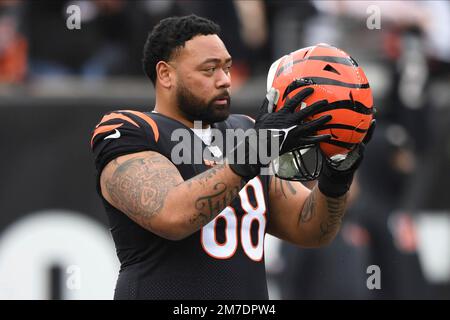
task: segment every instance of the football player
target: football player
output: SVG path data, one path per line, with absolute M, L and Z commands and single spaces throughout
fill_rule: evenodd
M 313 87 L 301 88 L 285 100 L 279 111 L 273 113 L 279 92 L 273 89 L 269 91 L 255 120 L 243 115 L 230 114 L 230 95 L 232 58 L 218 35 L 219 27 L 209 20 L 192 15 L 164 19 L 151 31 L 145 45 L 143 62 L 145 71 L 155 87 L 156 103 L 153 112 L 141 112 L 130 110 L 113 111 L 105 115 L 93 131 L 91 142 L 98 174 L 98 191 L 104 203 L 121 266 L 115 292 L 115 299 L 268 299 L 264 261 L 264 239 L 266 232 L 302 247 L 319 247 L 330 243 L 338 232 L 345 210 L 347 194 L 354 173 L 361 161 L 363 148 L 355 148 L 350 162 L 345 163 L 345 171 L 341 167 L 325 161 L 317 186 L 311 191 L 298 182 L 293 182 L 260 173 L 268 165 L 258 157 L 251 162 L 258 145 L 276 145 L 280 154 L 329 141 L 333 137 L 329 134 L 317 134 L 333 117 L 322 112 L 330 108 L 327 101 L 322 99 L 299 111 L 294 112 L 313 91 Z M 220 164 L 209 161 L 179 163 L 173 160 L 173 150 L 179 142 L 173 140 L 173 132 L 181 129 L 189 133 L 189 140 L 182 142 L 192 147 L 188 149 L 193 159 L 207 149 L 223 160 Z M 229 148 L 216 145 L 211 137 L 213 129 L 220 131 L 225 137 L 229 129 L 256 129 Z M 230 161 L 236 151 L 243 151 L 243 161 Z M 193 128 L 196 120 L 202 121 L 202 128 Z M 200 150 L 193 148 L 194 144 L 200 144 Z

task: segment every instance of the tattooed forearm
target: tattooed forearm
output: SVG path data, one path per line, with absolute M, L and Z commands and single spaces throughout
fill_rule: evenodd
M 297 192 L 293 185 L 291 181 L 281 179 L 274 176 L 269 177 L 269 184 L 273 183 L 273 189 L 275 193 L 281 193 L 284 198 L 286 199 L 290 196 L 298 194 L 297 193 Z
M 325 241 L 335 236 L 336 233 L 339 229 L 342 222 L 342 218 L 345 213 L 347 194 L 346 194 L 341 197 L 337 198 L 326 197 L 326 202 L 328 210 L 328 215 L 327 219 L 320 224 L 320 241 Z
M 297 226 L 300 228 L 298 232 L 303 232 L 304 237 L 307 237 L 307 245 L 320 246 L 330 243 L 334 238 L 339 230 L 346 208 L 347 194 L 337 198 L 327 197 L 321 193 L 317 186 L 315 186 L 307 197 L 297 220 Z M 304 235 L 309 234 L 309 236 Z
M 171 239 L 179 239 L 193 233 L 213 219 L 227 206 L 231 203 L 245 183 L 243 179 L 237 175 L 231 174 L 231 170 L 225 165 L 219 165 L 186 181 L 185 182 L 175 166 L 166 158 L 160 154 L 149 151 L 133 155 L 126 155 L 115 160 L 108 164 L 103 171 L 101 179 L 102 192 L 105 199 L 144 228 Z
M 189 223 L 192 225 L 197 225 L 201 226 L 205 225 L 211 221 L 211 217 L 201 212 L 197 212 L 190 218 L 189 219 Z
M 225 207 L 229 205 L 233 199 L 237 196 L 240 189 L 238 186 L 231 187 L 227 187 L 227 185 L 221 182 L 218 183 L 213 186 L 213 193 L 208 195 L 199 197 L 196 201 L 196 208 L 203 214 L 202 217 L 206 218 L 207 221 L 209 221 L 222 211 Z
M 315 201 L 316 203 L 316 188 L 314 188 L 306 200 L 303 208 L 301 213 L 299 217 L 299 222 L 303 223 L 307 223 L 308 222 L 312 219 L 315 214 L 316 206 Z
M 166 164 L 158 157 L 135 157 L 127 160 L 120 164 L 114 159 L 115 172 L 105 181 L 106 190 L 117 207 L 126 213 L 136 217 L 141 217 L 146 218 L 158 214 L 164 205 L 165 199 L 169 190 L 179 183 L 175 177 L 179 174 L 175 168 Z
M 218 182 L 212 185 L 212 191 L 205 195 L 202 195 L 195 200 L 195 207 L 198 212 L 188 220 L 193 225 L 197 225 L 202 226 L 206 224 L 214 218 L 226 207 L 227 207 L 238 194 L 239 192 L 246 183 L 245 179 L 240 179 L 238 183 L 239 184 L 229 185 L 223 182 Z M 225 170 L 226 165 L 216 165 L 216 166 L 189 180 L 190 183 L 199 183 L 202 187 L 206 186 L 208 181 L 214 178 Z M 211 190 L 210 186 L 209 190 Z
M 209 180 L 214 179 L 217 175 L 219 173 L 223 171 L 228 166 L 224 164 L 218 164 L 204 172 L 186 181 L 190 186 L 191 186 L 193 182 L 197 182 L 203 185 L 205 185 Z M 246 181 L 241 178 L 240 182 L 241 188 L 246 184 Z
M 225 167 L 225 165 L 221 164 L 219 165 L 217 165 L 202 173 L 196 176 L 189 180 L 189 181 L 193 180 L 192 181 L 206 182 L 215 176 L 218 172 L 219 171 L 224 169 Z

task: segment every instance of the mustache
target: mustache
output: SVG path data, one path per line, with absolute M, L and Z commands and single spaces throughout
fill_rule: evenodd
M 230 101 L 230 95 L 228 91 L 226 91 L 222 93 L 213 98 L 212 101 L 222 99 L 228 99 L 226 100 Z

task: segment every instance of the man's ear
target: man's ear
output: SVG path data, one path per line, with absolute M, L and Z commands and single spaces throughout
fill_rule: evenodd
M 161 86 L 165 88 L 169 88 L 172 87 L 174 79 L 173 69 L 169 64 L 164 61 L 159 61 L 156 66 L 156 77 Z

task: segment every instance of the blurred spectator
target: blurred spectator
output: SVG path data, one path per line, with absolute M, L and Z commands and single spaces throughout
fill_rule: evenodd
M 126 74 L 127 68 L 129 39 L 132 39 L 132 16 L 127 12 L 135 7 L 131 3 L 121 0 L 71 1 L 55 1 L 47 0 L 38 2 L 32 1 L 27 3 L 27 20 L 28 34 L 30 41 L 30 68 L 31 76 L 72 75 L 79 75 L 85 78 L 101 78 L 109 75 Z M 79 5 L 81 13 L 81 29 L 68 30 L 66 26 L 66 20 L 69 16 L 65 10 L 69 4 Z
M 267 0 L 266 2 L 268 19 L 271 56 L 269 60 L 274 61 L 284 55 L 300 48 L 315 44 L 316 43 L 308 43 L 306 31 L 307 27 L 311 20 L 317 16 L 317 11 L 310 1 L 275 0 Z
M 425 47 L 428 55 L 446 61 L 450 61 L 450 43 L 446 40 L 450 38 L 450 27 L 447 22 L 450 20 L 450 4 L 446 1 L 351 1 L 347 0 L 339 1 L 319 1 L 315 0 L 313 2 L 317 9 L 332 16 L 345 16 L 365 22 L 366 20 L 373 11 L 367 9 L 371 6 L 378 8 L 380 13 L 381 28 L 384 30 L 386 26 L 394 26 L 397 28 L 405 30 L 411 27 L 417 27 L 424 33 L 425 43 Z
M 372 298 L 385 299 L 417 299 L 429 297 L 430 292 L 419 264 L 417 253 L 417 240 L 411 215 L 400 211 L 408 182 L 417 166 L 416 158 L 411 151 L 411 138 L 401 126 L 393 123 L 379 121 L 378 126 L 367 152 L 367 162 L 360 168 L 359 179 L 362 191 L 359 198 L 355 203 L 354 211 L 357 221 L 368 230 L 370 237 L 367 265 L 378 265 L 382 273 L 382 289 L 371 292 Z
M 86 78 L 101 78 L 113 75 L 142 75 L 141 63 L 143 42 L 148 31 L 163 18 L 173 15 L 184 15 L 192 13 L 212 19 L 221 25 L 223 39 L 233 57 L 233 87 L 237 88 L 246 81 L 253 71 L 263 69 L 265 73 L 266 64 L 261 68 L 266 56 L 267 31 L 265 5 L 261 0 L 244 1 L 222 1 L 218 2 L 200 1 L 143 1 L 107 0 L 81 1 L 67 1 L 43 0 L 45 1 L 27 3 L 27 26 L 30 43 L 30 72 L 32 77 L 50 75 L 79 75 Z M 65 22 L 68 16 L 66 9 L 69 4 L 79 5 L 81 13 L 81 30 L 67 30 Z
M 0 82 L 16 83 L 24 80 L 26 74 L 27 62 L 27 42 L 20 29 L 22 9 L 23 9 L 21 2 L 16 0 L 0 1 Z

